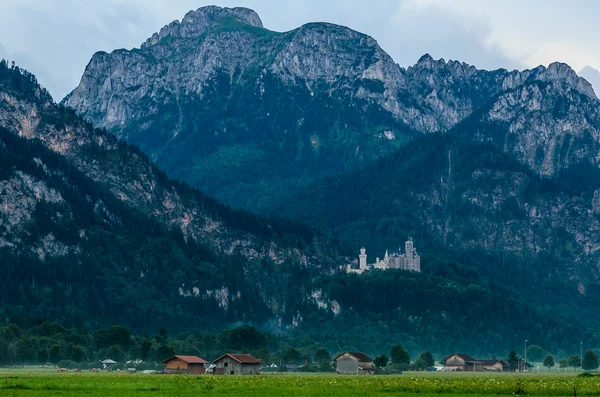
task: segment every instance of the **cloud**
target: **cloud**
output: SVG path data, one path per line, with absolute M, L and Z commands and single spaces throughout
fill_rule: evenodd
M 489 21 L 485 18 L 466 17 L 445 9 L 426 5 L 420 5 L 416 2 L 407 2 L 394 14 L 387 33 L 382 40 L 383 45 L 400 64 L 407 65 L 415 63 L 425 52 L 436 58 L 452 59 L 472 64 L 479 68 L 490 69 L 504 68 L 508 69 L 523 68 L 522 64 L 505 56 L 502 50 L 490 42 L 492 32 L 489 26 Z

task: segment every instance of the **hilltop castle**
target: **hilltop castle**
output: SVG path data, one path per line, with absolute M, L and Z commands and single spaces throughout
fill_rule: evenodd
M 413 244 L 412 238 L 409 238 L 405 243 L 405 253 L 401 253 L 401 248 L 398 249 L 400 250 L 389 253 L 386 249 L 385 255 L 383 259 L 377 258 L 374 264 L 367 264 L 367 256 L 365 247 L 360 249 L 359 262 L 359 268 L 353 268 L 352 265 L 348 265 L 346 269 L 348 273 L 356 273 L 360 274 L 366 271 L 374 269 L 386 270 L 389 269 L 399 269 L 420 272 L 420 258 Z

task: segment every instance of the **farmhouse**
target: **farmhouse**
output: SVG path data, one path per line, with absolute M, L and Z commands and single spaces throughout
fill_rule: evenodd
M 176 355 L 162 362 L 167 365 L 166 366 L 163 373 L 172 374 L 203 374 L 205 371 L 204 364 L 208 363 L 207 361 L 199 357 L 195 356 L 190 356 Z
M 483 369 L 486 371 L 507 371 L 509 370 L 509 366 L 507 362 L 503 360 L 480 360 L 483 364 Z
M 232 354 L 228 353 L 212 362 L 216 365 L 215 372 L 217 374 L 238 375 L 255 374 L 259 374 L 260 370 L 261 360 L 258 359 L 248 354 Z
M 478 360 L 466 354 L 453 354 L 445 359 L 446 363 L 444 367 L 444 371 L 506 371 L 509 367 L 506 361 L 494 359 L 495 360 Z
M 456 353 L 446 358 L 445 359 L 444 371 L 483 371 L 483 362 L 472 357 L 466 354 L 456 354 Z
M 373 374 L 374 372 L 373 359 L 361 352 L 345 352 L 335 357 L 333 361 L 336 361 L 336 373 L 343 374 Z

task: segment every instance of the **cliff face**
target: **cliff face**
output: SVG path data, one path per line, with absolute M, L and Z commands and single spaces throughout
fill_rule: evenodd
M 78 86 L 63 102 L 99 127 L 106 128 L 125 141 L 138 145 L 170 175 L 186 181 L 227 203 L 266 212 L 282 200 L 282 194 L 299 189 L 320 178 L 361 167 L 389 153 L 419 134 L 447 131 L 480 108 L 496 102 L 491 118 L 508 121 L 511 132 L 504 149 L 544 176 L 557 176 L 565 166 L 582 161 L 588 154 L 595 153 L 598 103 L 590 84 L 576 75 L 567 65 L 557 64 L 524 71 L 484 71 L 461 62 L 436 60 L 425 54 L 414 66 L 404 69 L 394 63 L 373 38 L 344 27 L 325 23 L 311 23 L 289 32 L 279 33 L 266 30 L 259 18 L 252 10 L 206 7 L 190 12 L 181 20 L 167 25 L 137 49 L 94 54 Z M 585 102 L 586 106 L 561 109 L 559 102 L 566 97 Z M 522 93 L 538 82 L 539 92 Z M 567 150 L 573 143 L 583 147 L 578 150 Z M 587 130 L 592 139 L 578 139 Z M 556 155 L 565 144 L 563 156 Z M 539 140 L 539 134 L 552 135 Z
M 280 300 L 286 300 L 272 288 L 280 288 L 291 272 L 308 284 L 313 276 L 327 272 L 345 260 L 323 238 L 312 230 L 288 222 L 272 221 L 226 207 L 185 185 L 171 181 L 138 149 L 118 141 L 115 136 L 94 128 L 69 109 L 54 104 L 47 92 L 38 86 L 33 76 L 2 63 L 0 67 L 0 116 L 2 169 L 0 180 L 0 256 L 21 258 L 7 261 L 15 266 L 24 261 L 23 269 L 39 269 L 32 274 L 52 274 L 57 277 L 44 277 L 49 287 L 56 288 L 67 280 L 61 278 L 59 269 L 66 263 L 70 264 L 69 280 L 81 290 L 87 289 L 82 280 L 88 280 L 96 289 L 102 286 L 118 289 L 123 299 L 131 299 L 130 290 L 121 283 L 141 284 L 140 297 L 159 291 L 162 300 L 190 298 L 188 303 L 204 305 L 219 301 L 218 309 L 210 314 L 222 319 L 234 314 L 227 310 L 240 295 L 254 295 L 256 308 L 244 305 L 236 315 L 249 315 L 264 319 L 274 317 L 284 322 L 292 321 Z M 86 269 L 100 277 L 98 283 L 84 275 Z M 153 283 L 167 274 L 171 276 L 159 288 Z M 20 284 L 10 268 L 12 283 Z M 23 270 L 23 277 L 31 277 L 32 272 Z M 144 285 L 152 273 L 152 285 Z M 98 321 L 107 320 L 105 312 Z M 122 278 L 105 279 L 118 275 Z

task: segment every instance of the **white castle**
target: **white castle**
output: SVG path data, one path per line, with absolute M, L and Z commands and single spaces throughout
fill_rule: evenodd
M 386 250 L 385 255 L 383 259 L 377 258 L 374 264 L 367 264 L 367 256 L 365 247 L 360 249 L 359 262 L 359 268 L 353 268 L 351 264 L 346 267 L 347 272 L 360 274 L 373 269 L 387 270 L 388 269 L 399 269 L 420 272 L 420 258 L 413 244 L 412 238 L 410 238 L 405 243 L 405 254 L 401 253 L 401 248 L 397 251 L 390 253 Z

